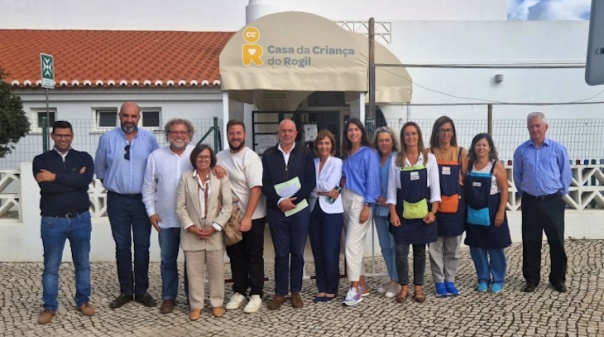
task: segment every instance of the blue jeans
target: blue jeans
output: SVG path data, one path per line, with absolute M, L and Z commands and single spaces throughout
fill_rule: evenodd
M 162 300 L 176 299 L 178 294 L 178 285 L 179 281 L 177 260 L 180 247 L 180 241 L 181 227 L 174 227 L 172 228 L 161 228 L 158 234 L 158 238 L 160 249 L 161 265 L 160 265 L 162 281 Z
M 267 208 L 267 213 L 270 231 L 275 251 L 275 294 L 284 296 L 288 294 L 288 283 L 290 284 L 289 288 L 293 294 L 301 292 L 304 267 L 304 251 L 306 242 L 308 235 L 308 227 L 310 214 L 309 207 L 287 218 L 282 211 L 271 208 Z
M 317 202 L 311 214 L 309 225 L 309 235 L 313 256 L 315 261 L 316 283 L 319 293 L 337 294 L 340 275 L 339 265 L 340 245 L 343 226 L 343 213 L 329 214 L 325 213 L 321 208 L 319 202 Z
M 377 232 L 382 255 L 384 259 L 390 279 L 398 282 L 398 275 L 396 265 L 396 248 L 393 235 L 388 231 L 389 222 L 388 218 L 376 215 L 374 218 L 375 227 Z
M 109 192 L 107 198 L 107 210 L 116 247 L 117 272 L 120 285 L 120 292 L 126 296 L 134 294 L 139 295 L 147 292 L 148 285 L 149 252 L 150 242 L 151 226 L 141 195 L 125 195 Z M 132 240 L 134 243 L 134 272 L 132 266 Z
M 491 283 L 491 274 L 492 276 L 492 283 L 497 283 L 504 284 L 507 265 L 504 250 L 503 248 L 491 249 L 471 246 L 470 251 L 476 270 L 478 278 L 478 282 L 484 282 L 488 284 Z
M 51 217 L 43 216 L 41 220 L 41 236 L 43 244 L 44 254 L 44 269 L 42 278 L 43 286 L 43 307 L 56 312 L 58 308 L 58 303 L 57 299 L 59 286 L 59 272 L 66 240 L 68 239 L 70 243 L 75 272 L 76 291 L 75 302 L 78 307 L 89 301 L 91 290 L 91 271 L 89 261 L 91 230 L 91 217 L 89 212 L 85 212 L 74 218 L 69 218 Z

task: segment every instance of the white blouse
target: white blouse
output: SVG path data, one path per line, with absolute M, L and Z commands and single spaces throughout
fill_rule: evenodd
M 340 184 L 340 180 L 342 175 L 342 160 L 331 155 L 326 161 L 321 171 L 319 172 L 320 159 L 315 157 L 314 161 L 316 176 L 316 188 L 312 191 L 309 199 L 311 212 L 313 210 L 316 202 L 318 200 L 322 210 L 328 214 L 342 213 L 343 209 L 342 198 L 340 194 L 333 204 L 327 201 L 328 196 L 319 196 L 317 192 L 327 192 L 333 189 Z
M 441 201 L 441 197 L 439 176 L 438 165 L 435 157 L 432 153 L 428 153 L 428 159 L 426 164 L 427 176 L 427 185 L 430 189 L 430 203 Z M 397 189 L 401 189 L 400 173 L 401 167 L 396 165 L 396 158 L 393 158 L 389 172 L 387 199 L 387 204 L 396 205 L 397 193 Z M 420 165 L 424 163 L 423 155 L 420 155 L 416 164 L 414 165 Z M 406 158 L 405 160 L 406 166 L 411 166 L 411 163 Z

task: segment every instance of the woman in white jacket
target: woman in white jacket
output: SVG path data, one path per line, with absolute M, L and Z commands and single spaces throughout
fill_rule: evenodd
M 334 156 L 336 149 L 335 137 L 329 130 L 321 130 L 314 142 L 314 150 L 318 157 L 314 159 L 316 178 L 316 186 L 310 197 L 311 215 L 309 225 L 309 236 L 315 264 L 316 280 L 318 293 L 314 300 L 315 303 L 331 301 L 336 297 L 339 283 L 340 272 L 339 267 L 340 241 L 343 225 L 343 208 L 339 185 L 342 173 L 342 160 Z

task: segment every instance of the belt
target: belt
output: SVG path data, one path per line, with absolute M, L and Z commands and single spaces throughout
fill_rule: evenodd
M 559 192 L 555 192 L 557 193 L 546 195 L 534 196 L 527 193 L 524 193 L 524 197 L 525 196 L 532 199 L 539 200 L 547 200 L 558 197 L 562 194 Z
M 108 194 L 112 194 L 126 197 L 141 198 L 142 198 L 142 193 L 131 194 L 119 193 L 111 191 L 108 191 Z
M 76 218 L 83 214 L 84 213 L 75 212 L 71 212 L 69 213 L 61 214 L 52 216 L 52 217 L 63 218 L 71 219 L 72 218 Z

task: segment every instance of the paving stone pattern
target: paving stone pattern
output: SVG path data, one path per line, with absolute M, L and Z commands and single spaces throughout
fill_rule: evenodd
M 567 279 L 568 293 L 556 293 L 547 282 L 549 259 L 543 259 L 542 282 L 535 293 L 520 292 L 524 282 L 521 271 L 522 247 L 517 243 L 507 249 L 508 267 L 506 286 L 501 294 L 480 294 L 474 291 L 476 281 L 474 268 L 467 248 L 462 248 L 457 283 L 462 295 L 456 297 L 436 298 L 433 293 L 433 284 L 429 267 L 426 268 L 426 303 L 418 304 L 409 299 L 406 304 L 399 304 L 378 294 L 375 290 L 385 279 L 381 276 L 367 278 L 372 294 L 356 307 L 342 307 L 341 300 L 347 291 L 348 281 L 341 279 L 339 299 L 328 303 L 312 304 L 316 289 L 313 280 L 304 281 L 303 290 L 304 308 L 294 310 L 288 300 L 279 311 L 269 311 L 265 305 L 258 313 L 246 314 L 240 310 L 228 311 L 223 318 L 213 318 L 207 303 L 201 319 L 195 322 L 188 321 L 188 308 L 181 293 L 174 313 L 166 315 L 159 314 L 159 308 L 147 308 L 134 302 L 112 311 L 108 306 L 119 290 L 114 263 L 96 263 L 92 264 L 93 290 L 91 301 L 98 313 L 92 317 L 83 317 L 76 309 L 74 303 L 73 265 L 67 262 L 62 265 L 59 297 L 60 307 L 57 315 L 50 324 L 43 326 L 36 324 L 41 308 L 41 285 L 42 263 L 0 263 L 0 336 L 250 336 L 437 336 L 450 337 L 473 336 L 496 337 L 529 336 L 537 337 L 604 336 L 604 272 L 603 268 L 604 240 L 569 240 L 566 245 L 569 258 Z M 161 290 L 161 283 L 159 263 L 152 263 L 150 267 L 150 293 L 159 301 Z M 265 289 L 265 302 L 271 299 L 274 288 L 273 281 L 267 281 Z M 273 261 L 266 261 L 266 275 L 272 277 Z M 383 262 L 380 257 L 375 264 L 377 273 L 385 270 Z M 314 266 L 307 262 L 306 271 L 312 275 Z M 227 299 L 232 294 L 231 285 L 227 284 Z M 366 259 L 367 270 L 371 270 L 371 260 Z M 544 244 L 544 257 L 548 256 L 547 244 Z

